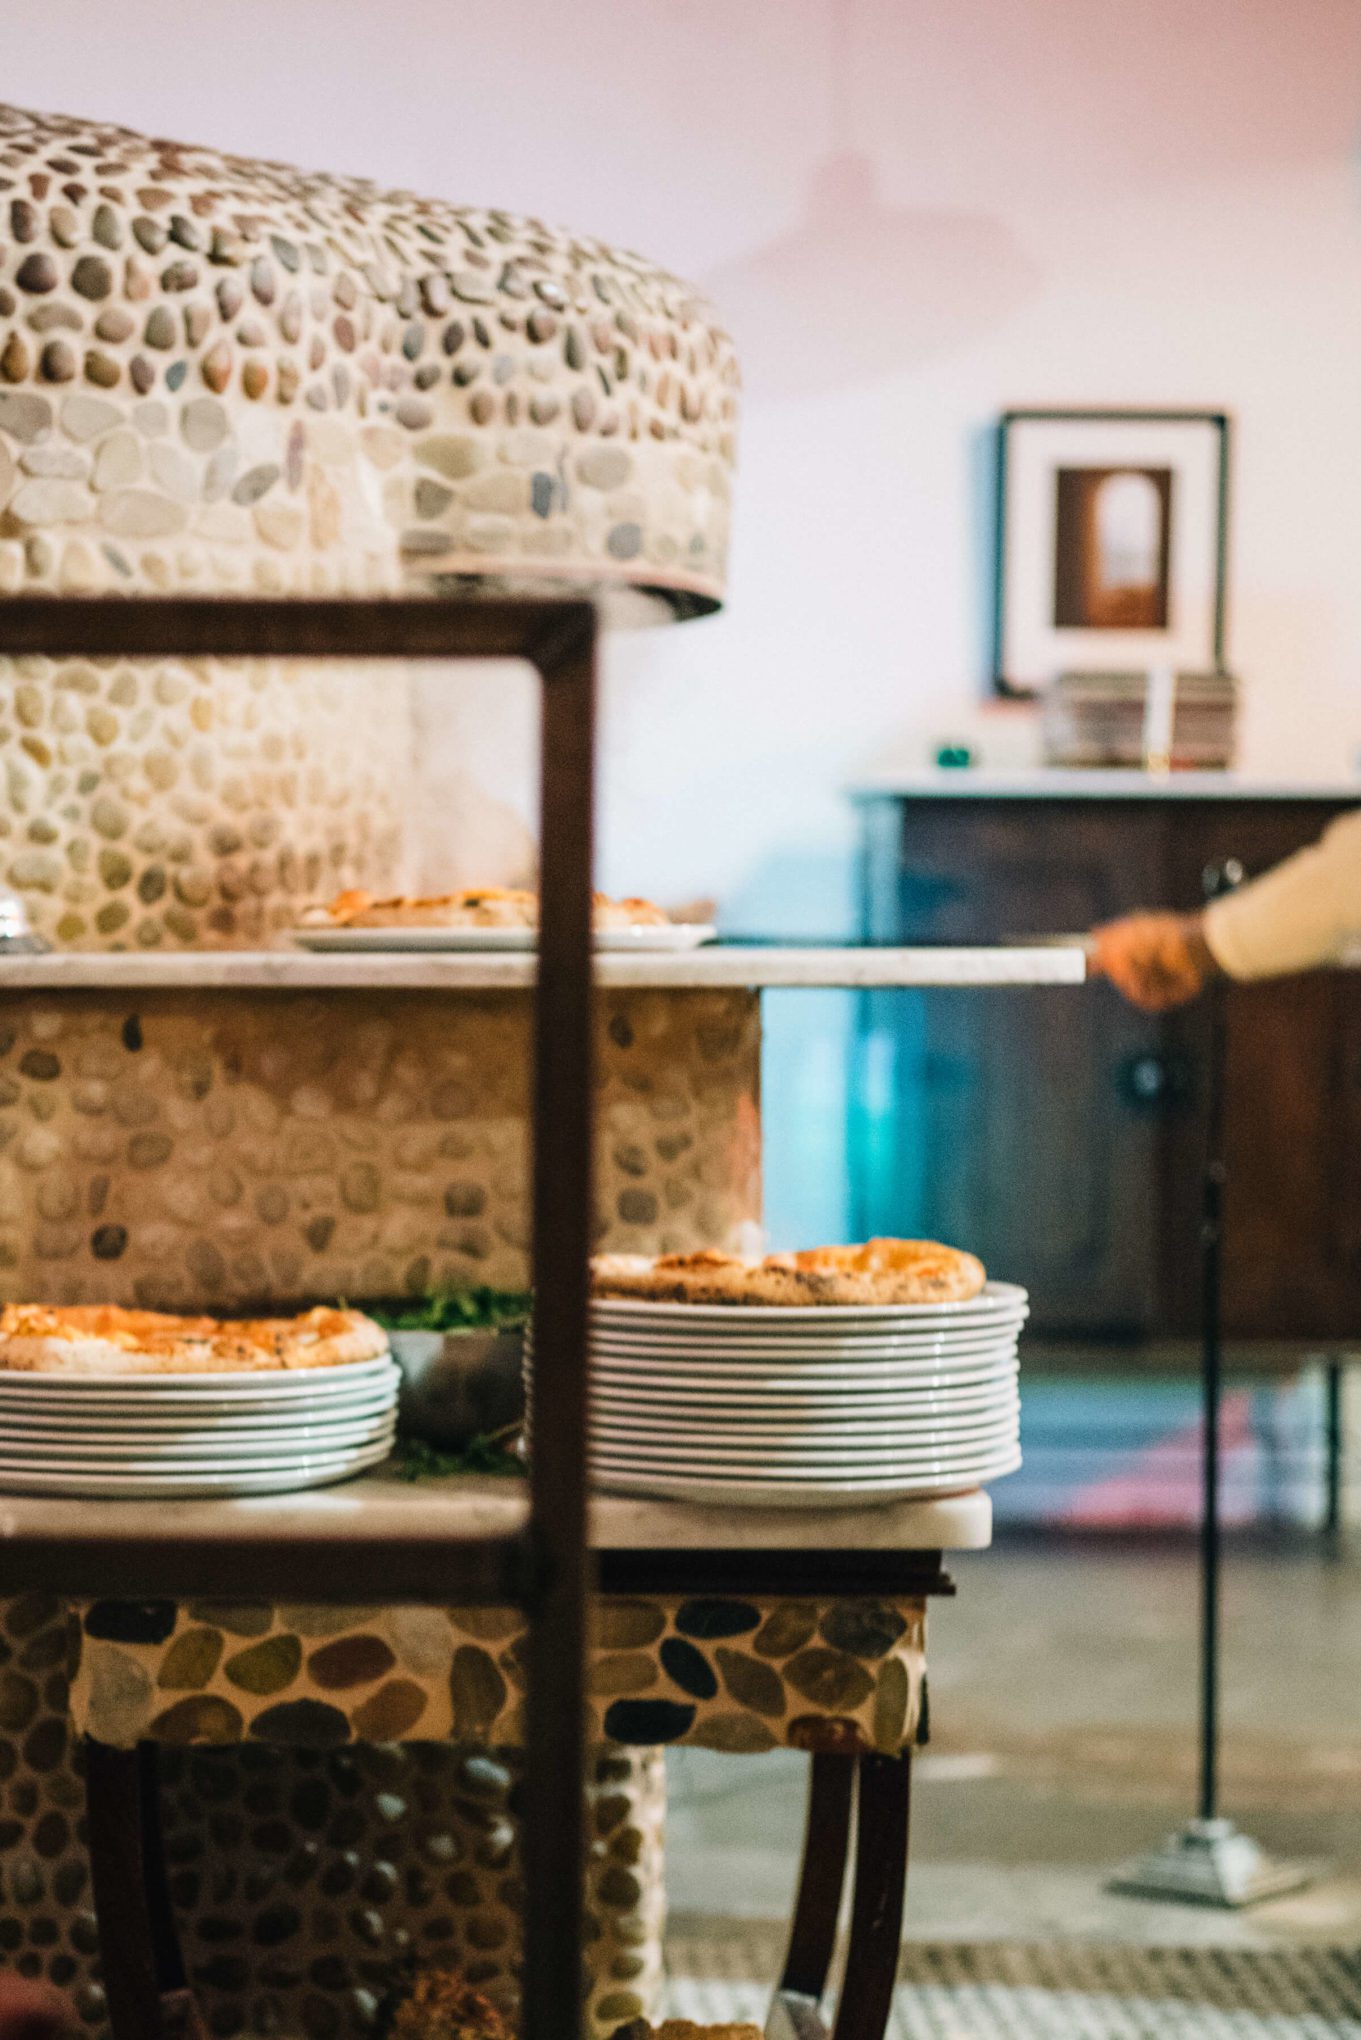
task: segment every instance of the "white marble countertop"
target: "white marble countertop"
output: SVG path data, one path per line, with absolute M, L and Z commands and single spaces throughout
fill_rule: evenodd
M 191 1538 L 246 1548 L 276 1542 L 291 1533 L 334 1541 L 341 1560 L 346 1539 L 391 1538 L 436 1543 L 514 1536 L 525 1526 L 527 1487 L 515 1477 L 467 1475 L 410 1482 L 379 1474 L 329 1488 L 285 1496 L 193 1501 L 77 1500 L 0 1494 L 0 1541 L 61 1538 L 155 1545 Z M 975 1491 L 941 1499 L 870 1504 L 837 1509 L 730 1509 L 599 1495 L 592 1502 L 591 1542 L 599 1550 L 925 1551 L 982 1549 L 991 1542 L 992 1508 L 987 1492 Z
M 180 990 L 377 991 L 436 990 L 451 992 L 523 989 L 533 985 L 536 960 L 532 953 L 318 953 L 285 949 L 270 951 L 130 953 L 59 952 L 0 956 L 0 996 L 5 990 L 102 991 Z M 596 981 L 603 989 L 757 989 L 765 987 L 899 987 L 1078 984 L 1086 974 L 1082 948 L 1067 942 L 981 947 L 781 947 L 712 945 L 682 954 L 604 952 L 596 957 Z
M 1361 778 L 1316 782 L 1274 781 L 1222 771 L 1178 771 L 1162 775 L 1127 769 L 1036 768 L 1003 770 L 975 767 L 886 768 L 861 774 L 846 790 L 856 800 L 885 797 L 986 799 L 991 798 L 1188 800 L 1361 802 Z

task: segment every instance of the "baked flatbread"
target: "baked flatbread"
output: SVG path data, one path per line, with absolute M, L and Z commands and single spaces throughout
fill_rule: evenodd
M 294 1318 L 224 1321 L 102 1306 L 61 1307 L 11 1304 L 0 1310 L 0 1370 L 84 1376 L 272 1372 L 355 1364 L 377 1358 L 389 1350 L 386 1333 L 373 1320 L 354 1310 L 319 1307 Z
M 859 1246 L 827 1247 L 749 1260 L 712 1251 L 659 1257 L 601 1255 L 592 1261 L 592 1291 L 597 1296 L 730 1305 L 915 1304 L 968 1300 L 982 1292 L 987 1273 L 976 1256 L 936 1242 L 883 1238 Z
M 497 2008 L 455 1970 L 440 1968 L 423 1970 L 399 1990 L 382 2028 L 387 2040 L 511 2040 L 511 2028 Z
M 761 2028 L 751 2023 L 696 2024 L 687 2020 L 669 2020 L 655 2028 L 645 2019 L 639 2018 L 617 2029 L 612 2040 L 761 2040 Z
M 309 907 L 302 916 L 305 925 L 335 928 L 537 928 L 539 917 L 539 896 L 532 891 L 498 888 L 479 888 L 423 897 L 405 895 L 377 898 L 362 889 L 342 892 L 327 905 Z M 593 895 L 593 920 L 597 930 L 669 925 L 668 915 L 652 902 L 638 898 L 615 900 L 601 894 Z

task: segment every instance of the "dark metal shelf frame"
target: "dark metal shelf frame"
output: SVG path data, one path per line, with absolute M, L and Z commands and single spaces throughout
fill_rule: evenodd
M 285 599 L 191 598 L 71 599 L 39 596 L 0 600 L 0 655 L 103 658 L 514 659 L 531 663 L 541 678 L 541 902 L 533 1076 L 533 1278 L 539 1304 L 535 1364 L 536 1439 L 527 1527 L 522 1538 L 352 1545 L 346 1553 L 345 1589 L 376 1573 L 412 1600 L 520 1600 L 530 1615 L 523 1837 L 526 1901 L 522 2031 L 526 2040 L 564 2040 L 581 1999 L 584 1847 L 585 1624 L 590 1585 L 586 1514 L 586 1325 L 592 1177 L 593 1001 L 591 930 L 597 617 L 587 600 Z M 165 1893 L 156 1829 L 154 1749 L 125 1752 L 89 1747 L 90 1836 L 110 2018 L 115 2040 L 175 2040 L 205 2031 L 186 1982 Z M 329 1555 L 290 1539 L 260 1550 L 261 1576 L 316 1591 Z M 73 1516 L 72 1557 L 79 1551 L 78 1516 Z

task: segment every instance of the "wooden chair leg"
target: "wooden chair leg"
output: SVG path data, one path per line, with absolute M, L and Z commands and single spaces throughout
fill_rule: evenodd
M 802 1863 L 787 1955 L 766 2030 L 767 2040 L 819 2040 L 825 2032 L 819 2009 L 834 1953 L 847 1860 L 856 1757 L 821 1753 L 812 1756 L 807 1818 Z
M 846 1969 L 833 2031 L 833 2040 L 885 2040 L 900 1956 L 908 1856 L 910 1807 L 910 1752 L 897 1757 L 866 1756 L 859 1759 L 855 1882 Z
M 207 2040 L 206 2030 L 186 1978 L 167 1889 L 160 1829 L 157 1756 L 153 1744 L 125 1752 L 87 1739 L 85 1749 L 88 1844 L 110 2030 L 114 2040 Z

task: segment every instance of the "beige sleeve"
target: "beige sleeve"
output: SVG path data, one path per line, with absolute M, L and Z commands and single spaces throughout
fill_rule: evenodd
M 1353 941 L 1361 942 L 1361 813 L 1360 809 L 1335 821 L 1319 841 L 1207 908 L 1204 925 L 1207 942 L 1219 966 L 1236 979 L 1250 979 L 1290 974 L 1334 962 Z

